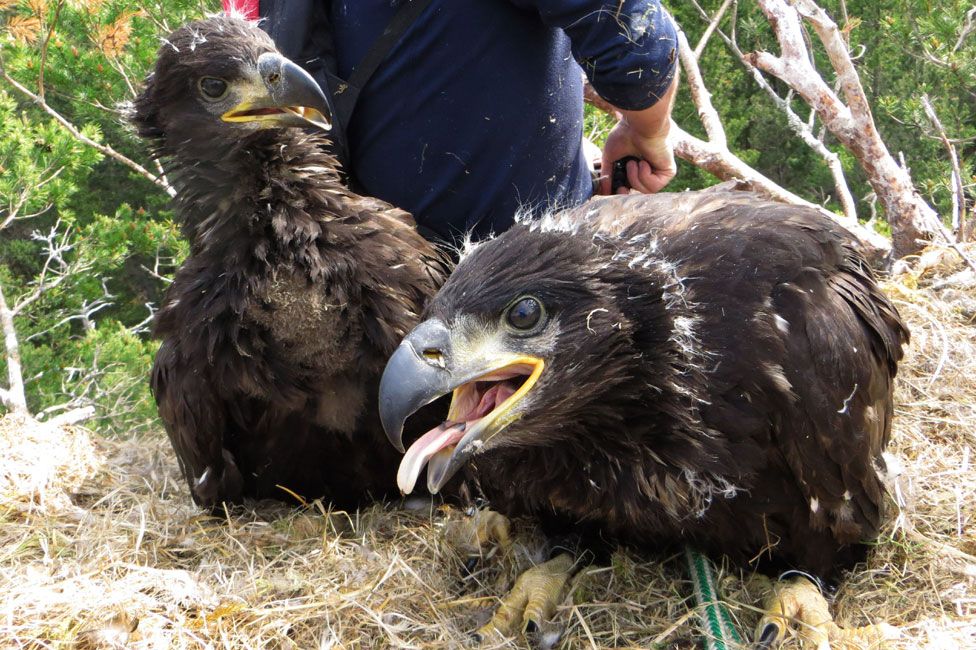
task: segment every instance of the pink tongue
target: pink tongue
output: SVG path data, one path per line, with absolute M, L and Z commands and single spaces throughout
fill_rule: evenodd
M 418 476 L 430 457 L 449 446 L 456 444 L 463 436 L 464 432 L 463 423 L 449 423 L 445 422 L 425 434 L 410 446 L 401 461 L 397 476 L 397 483 L 402 493 L 407 494 L 413 492 Z
M 473 425 L 510 397 L 515 391 L 508 383 L 498 382 L 487 390 L 473 411 L 465 415 L 463 422 L 445 422 L 425 434 L 410 446 L 401 461 L 397 476 L 398 487 L 404 495 L 411 493 L 422 470 L 431 458 L 436 456 L 439 475 L 442 466 L 447 464 L 452 451 L 448 448 L 457 444 L 463 437 L 468 426 Z

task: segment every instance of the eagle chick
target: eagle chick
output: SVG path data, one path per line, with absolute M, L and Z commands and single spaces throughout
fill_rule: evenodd
M 329 108 L 324 95 L 309 75 L 279 54 L 270 38 L 257 27 L 237 18 L 217 16 L 185 25 L 163 40 L 155 67 L 135 104 L 134 125 L 150 141 L 176 191 L 176 210 L 191 253 L 177 273 L 155 321 L 155 333 L 162 341 L 150 379 L 159 411 L 195 501 L 206 508 L 250 498 L 326 497 L 341 507 L 397 492 L 391 475 L 397 459 L 383 438 L 374 400 L 382 367 L 402 337 L 416 324 L 425 303 L 443 279 L 443 257 L 417 233 L 411 216 L 385 203 L 354 194 L 341 183 L 324 136 L 311 131 L 328 128 Z
M 435 492 L 463 466 L 482 488 L 492 508 L 508 515 L 530 514 L 556 530 L 570 529 L 645 547 L 680 542 L 768 569 L 794 567 L 828 579 L 863 555 L 863 544 L 880 530 L 884 488 L 878 474 L 891 430 L 893 377 L 909 334 L 844 229 L 815 211 L 768 202 L 746 192 L 706 191 L 599 199 L 536 224 L 521 225 L 469 251 L 427 309 L 427 319 L 410 334 L 389 362 L 381 385 L 380 408 L 388 434 L 401 449 L 403 420 L 436 396 L 454 391 L 448 421 L 413 442 L 400 465 L 399 484 L 408 493 L 426 464 L 428 487 Z

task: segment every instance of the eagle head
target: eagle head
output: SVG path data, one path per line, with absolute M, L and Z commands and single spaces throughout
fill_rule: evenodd
M 132 120 L 141 136 L 158 141 L 163 151 L 177 149 L 182 153 L 192 153 L 196 159 L 206 160 L 227 150 L 223 143 L 234 144 L 272 128 L 313 126 L 329 130 L 331 113 L 327 98 L 310 75 L 278 52 L 269 36 L 254 25 L 239 18 L 219 15 L 185 24 L 163 40 L 154 69 L 147 78 L 144 89 L 136 99 Z
M 435 493 L 473 456 L 493 450 L 572 445 L 581 454 L 588 453 L 587 435 L 613 430 L 596 445 L 626 444 L 625 405 L 646 398 L 648 382 L 663 381 L 673 375 L 673 315 L 664 303 L 662 288 L 667 282 L 664 273 L 650 268 L 635 274 L 628 260 L 614 252 L 612 240 L 520 225 L 466 254 L 428 309 L 428 318 L 408 335 L 388 362 L 380 387 L 380 411 L 383 425 L 393 444 L 402 450 L 403 423 L 412 413 L 441 396 L 453 391 L 448 420 L 413 443 L 403 458 L 398 475 L 400 490 L 409 494 L 424 466 L 428 465 L 428 488 Z

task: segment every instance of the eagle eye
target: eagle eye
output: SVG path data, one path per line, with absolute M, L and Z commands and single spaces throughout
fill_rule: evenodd
M 514 329 L 524 331 L 531 330 L 537 326 L 542 319 L 544 312 L 542 304 L 535 298 L 530 296 L 526 296 L 518 299 L 510 306 L 505 317 L 508 324 Z
M 223 98 L 226 94 L 228 90 L 228 85 L 225 80 L 214 77 L 202 77 L 198 82 L 198 86 L 202 95 L 209 101 L 215 101 Z

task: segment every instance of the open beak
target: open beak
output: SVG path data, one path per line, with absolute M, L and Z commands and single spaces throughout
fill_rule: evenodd
M 397 475 L 398 486 L 405 495 L 411 492 L 424 465 L 428 467 L 428 490 L 436 494 L 470 457 L 485 447 L 494 436 L 520 417 L 520 411 L 516 407 L 536 384 L 544 368 L 544 360 L 536 357 L 485 349 L 493 346 L 486 345 L 479 349 L 471 345 L 458 346 L 469 351 L 464 355 L 455 354 L 450 332 L 439 320 L 433 319 L 421 324 L 406 337 L 387 364 L 380 385 L 379 407 L 382 424 L 392 444 L 403 452 L 403 425 L 407 418 L 423 406 L 452 391 L 453 395 L 447 421 L 418 438 L 406 451 Z
M 295 126 L 300 127 L 315 126 L 324 130 L 331 130 L 332 111 L 328 99 L 312 76 L 296 64 L 277 53 L 264 53 L 258 59 L 258 70 L 262 83 L 253 85 L 252 92 L 246 94 L 242 102 L 221 116 L 226 122 L 263 122 L 270 126 Z

